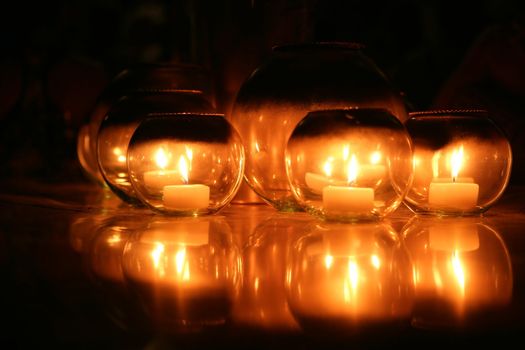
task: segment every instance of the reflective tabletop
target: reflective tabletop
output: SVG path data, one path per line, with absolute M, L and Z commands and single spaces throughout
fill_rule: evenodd
M 196 348 L 326 348 L 392 346 L 452 347 L 493 344 L 508 344 L 517 338 L 524 340 L 525 322 L 525 187 L 510 187 L 496 205 L 481 217 L 447 218 L 416 216 L 403 206 L 385 220 L 358 224 L 342 224 L 321 221 L 305 213 L 281 213 L 264 204 L 231 204 L 217 215 L 195 218 L 177 218 L 161 216 L 145 208 L 133 208 L 124 204 L 108 191 L 86 183 L 50 184 L 20 180 L 0 185 L 0 267 L 2 274 L 1 302 L 4 325 L 0 334 L 1 342 L 19 347 L 52 346 L 141 349 Z

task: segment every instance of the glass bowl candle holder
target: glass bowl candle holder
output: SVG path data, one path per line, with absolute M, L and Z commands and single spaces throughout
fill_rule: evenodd
M 347 109 L 316 111 L 310 112 L 295 128 L 288 142 L 286 150 L 286 168 L 290 186 L 297 201 L 309 212 L 324 219 L 343 221 L 367 220 L 380 218 L 395 210 L 400 204 L 410 184 L 412 173 L 412 152 L 410 139 L 402 123 L 385 109 Z
M 410 209 L 416 213 L 440 215 L 475 215 L 485 212 L 501 196 L 509 181 L 512 158 L 510 144 L 504 134 L 488 116 L 487 112 L 482 110 L 440 110 L 411 113 L 406 123 L 406 127 L 413 141 L 414 151 L 414 178 L 413 183 L 405 198 L 405 202 Z
M 506 305 L 511 301 L 513 286 L 513 276 L 510 255 L 503 240 L 494 229 L 477 217 L 462 218 L 448 217 L 439 218 L 427 217 L 415 217 L 405 227 L 402 234 L 405 246 L 409 253 L 413 270 L 413 279 L 415 295 L 412 325 L 422 328 L 445 328 L 459 326 L 475 326 L 501 319 L 495 316 L 498 311 L 504 312 Z
M 288 183 L 284 159 L 287 141 L 298 122 L 311 110 L 351 108 L 384 108 L 402 121 L 408 119 L 402 96 L 370 58 L 364 53 L 362 44 L 346 42 L 318 42 L 316 43 L 298 43 L 274 47 L 267 62 L 261 65 L 241 86 L 233 107 L 232 122 L 242 137 L 247 154 L 245 178 L 250 187 L 266 202 L 281 211 L 296 211 L 302 208 L 296 200 Z
M 241 184 L 244 166 L 244 150 L 239 135 L 222 114 L 200 114 L 182 113 L 180 114 L 160 114 L 145 120 L 138 126 L 131 139 L 128 152 L 128 165 L 131 183 L 139 199 L 153 210 L 166 214 L 184 216 L 195 216 L 217 212 L 232 200 Z
M 307 234 L 297 240 L 290 254 L 286 284 L 289 308 L 303 329 L 316 331 L 320 329 L 327 330 L 363 331 L 377 327 L 409 322 L 413 301 L 413 290 L 411 282 L 411 271 L 408 255 L 395 231 L 386 222 L 353 224 L 331 223 L 314 224 Z
M 140 204 L 131 184 L 129 177 L 127 163 L 127 151 L 131 136 L 141 121 L 147 118 L 153 113 L 177 113 L 184 112 L 207 113 L 214 112 L 213 108 L 205 97 L 200 91 L 190 90 L 164 90 L 144 92 L 142 95 L 126 96 L 111 108 L 100 125 L 97 141 L 97 159 L 103 177 L 109 188 L 124 201 L 133 204 Z

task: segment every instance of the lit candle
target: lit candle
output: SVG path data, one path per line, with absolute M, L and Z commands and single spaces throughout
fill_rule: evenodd
M 458 175 L 463 163 L 463 145 L 457 150 L 453 150 L 451 158 L 451 178 L 448 179 L 435 177 L 430 184 L 429 191 L 429 205 L 437 207 L 446 207 L 460 209 L 469 209 L 475 207 L 477 203 L 479 190 L 479 185 L 474 183 L 472 178 L 459 178 Z
M 165 208 L 177 210 L 189 210 L 207 208 L 209 203 L 210 190 L 208 186 L 201 184 L 188 184 L 188 164 L 185 156 L 181 156 L 178 163 L 179 171 L 184 181 L 184 184 L 178 185 L 166 185 L 163 189 L 163 203 Z
M 164 186 L 176 184 L 182 184 L 183 180 L 180 173 L 176 170 L 165 170 L 169 162 L 169 158 L 163 148 L 159 148 L 155 154 L 154 160 L 159 170 L 148 171 L 144 173 L 144 182 L 146 186 L 152 190 L 161 190 Z
M 334 186 L 330 185 L 323 188 L 323 206 L 326 211 L 365 212 L 370 211 L 374 205 L 374 192 L 372 188 L 364 188 L 349 186 Z M 351 184 L 356 181 L 359 169 L 355 155 L 352 156 L 348 166 L 348 183 Z

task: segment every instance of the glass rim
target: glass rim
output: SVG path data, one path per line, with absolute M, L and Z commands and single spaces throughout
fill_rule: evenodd
M 463 109 L 444 109 L 426 110 L 420 111 L 408 112 L 408 117 L 439 117 L 443 116 L 452 117 L 475 117 L 484 116 L 488 117 L 489 115 L 488 111 L 484 109 L 480 109 L 472 108 L 470 109 L 467 108 Z
M 356 42 L 334 41 L 316 41 L 314 42 L 288 43 L 273 46 L 271 51 L 278 52 L 288 52 L 300 50 L 305 50 L 315 48 L 331 49 L 344 50 L 351 50 L 356 51 L 364 49 L 366 45 Z

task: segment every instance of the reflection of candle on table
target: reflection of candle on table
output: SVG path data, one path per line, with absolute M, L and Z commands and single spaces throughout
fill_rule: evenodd
M 323 206 L 326 211 L 340 211 L 359 212 L 368 211 L 373 208 L 374 192 L 372 188 L 363 188 L 348 186 L 334 186 L 330 185 L 323 188 Z M 358 165 L 355 155 L 352 155 L 348 168 L 348 183 L 351 184 L 356 181 L 358 172 Z
M 429 245 L 431 249 L 441 251 L 459 252 L 472 251 L 479 248 L 479 243 L 478 228 L 476 224 L 466 223 L 445 223 L 429 226 Z
M 187 210 L 207 208 L 209 203 L 210 190 L 208 186 L 201 184 L 188 184 L 188 165 L 185 157 L 181 156 L 178 164 L 179 172 L 184 180 L 185 184 L 177 185 L 168 185 L 163 187 L 163 203 L 165 208 L 179 210 Z
M 448 179 L 440 178 L 435 177 L 430 184 L 429 191 L 429 205 L 440 207 L 448 207 L 460 209 L 469 209 L 475 207 L 477 203 L 479 190 L 479 185 L 474 183 L 472 179 L 468 178 L 459 178 L 458 175 L 462 165 L 463 159 L 463 145 L 458 150 L 454 150 L 451 157 L 451 172 L 452 178 Z

